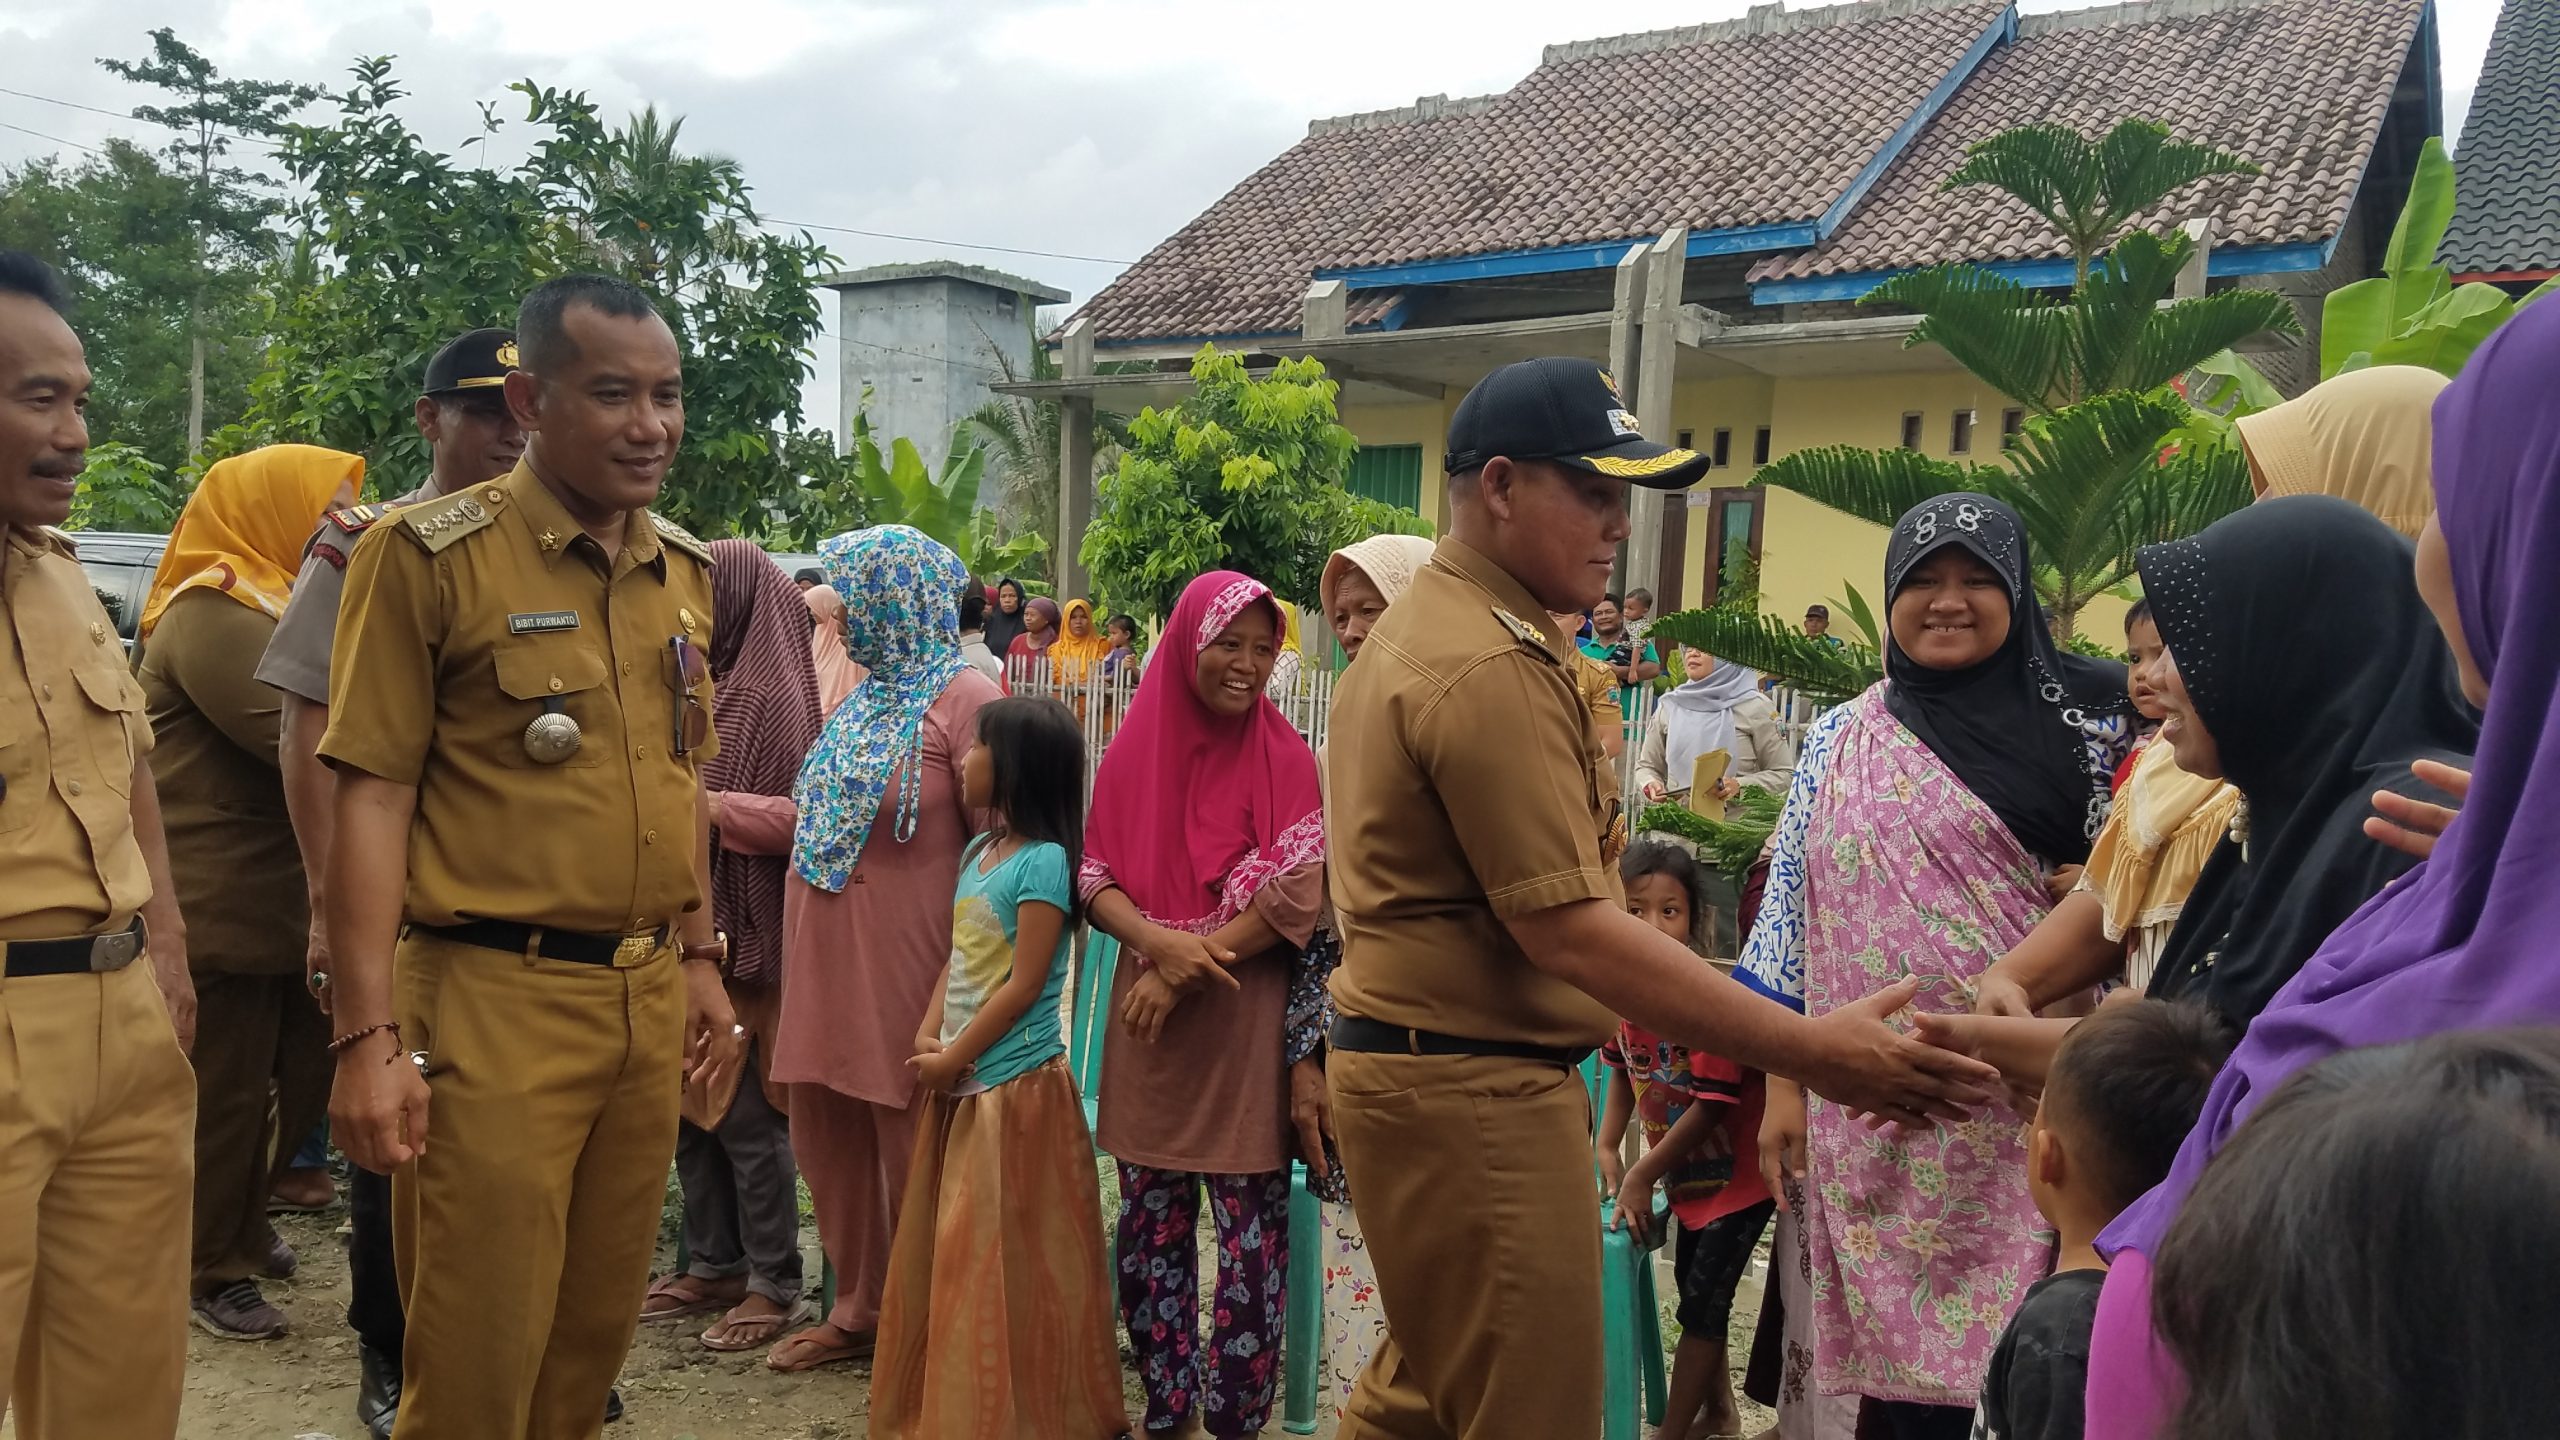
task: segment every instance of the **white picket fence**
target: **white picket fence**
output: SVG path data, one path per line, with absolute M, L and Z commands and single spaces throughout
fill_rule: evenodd
M 1081 681 L 1060 683 L 1046 659 L 1009 657 L 1005 669 L 1007 684 L 1015 695 L 1043 695 L 1061 700 L 1077 713 L 1084 734 L 1090 774 L 1097 767 L 1133 697 L 1139 677 L 1136 666 L 1124 666 L 1107 677 L 1094 665 Z M 1272 693 L 1283 714 L 1311 746 L 1321 750 L 1326 738 L 1337 675 L 1331 668 L 1310 665 L 1302 669 L 1293 688 Z M 1656 691 L 1641 690 L 1624 720 L 1625 744 L 1617 765 L 1622 801 L 1629 816 L 1642 812 L 1633 774 L 1658 697 Z M 1804 732 L 1824 708 L 1787 688 L 1771 693 L 1790 741 L 1800 744 Z

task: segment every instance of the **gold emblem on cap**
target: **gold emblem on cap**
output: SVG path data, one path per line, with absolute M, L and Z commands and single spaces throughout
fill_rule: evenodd
M 507 341 L 499 345 L 494 353 L 494 358 L 498 364 L 509 369 L 518 368 L 520 363 L 518 347 L 514 341 Z
M 695 630 L 697 622 L 693 613 L 687 607 L 679 607 L 679 620 L 683 629 L 689 634 Z

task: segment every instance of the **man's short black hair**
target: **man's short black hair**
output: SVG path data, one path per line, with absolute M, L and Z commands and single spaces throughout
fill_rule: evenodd
M 23 295 L 43 303 L 57 313 L 67 315 L 70 303 L 67 287 L 58 272 L 46 262 L 30 253 L 12 250 L 0 250 L 0 294 Z
M 2119 1212 L 2167 1177 L 2180 1147 L 2200 1115 L 2212 1082 L 2238 1040 L 2228 1024 L 2206 1007 L 2187 1001 L 2147 1001 L 2106 1006 L 2071 1028 L 2050 1066 L 2042 1102 L 2073 1143 L 2070 1159 L 2088 1169 L 2093 1189 L 2111 1211 Z
M 1614 607 L 1622 607 L 1623 601 L 1619 594 L 1613 592 L 1605 594 L 1602 598 L 1603 602 Z
M 827 583 L 823 571 L 816 567 L 804 567 L 795 572 L 794 582 L 806 586 L 823 585 Z
M 983 629 L 986 602 L 982 589 L 974 586 L 961 596 L 959 603 L 959 628 L 964 632 Z
M 541 283 L 522 300 L 515 327 L 521 368 L 539 374 L 553 374 L 578 360 L 578 350 L 565 331 L 565 315 L 572 306 L 583 306 L 614 318 L 638 318 L 659 313 L 649 293 L 637 285 L 617 277 L 582 273 L 558 277 Z

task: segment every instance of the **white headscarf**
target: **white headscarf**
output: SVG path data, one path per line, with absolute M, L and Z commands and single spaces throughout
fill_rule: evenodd
M 1322 571 L 1319 588 L 1324 620 L 1331 620 L 1335 596 L 1343 576 L 1355 569 L 1366 575 L 1390 606 L 1408 590 L 1418 570 L 1431 559 L 1435 546 L 1431 539 L 1395 533 L 1373 536 L 1333 552 Z
M 1720 749 L 1731 751 L 1735 733 L 1734 709 L 1757 690 L 1759 675 L 1750 669 L 1719 659 L 1705 679 L 1687 681 L 1664 694 L 1659 702 L 1666 729 L 1666 781 L 1674 788 L 1685 788 L 1699 757 Z

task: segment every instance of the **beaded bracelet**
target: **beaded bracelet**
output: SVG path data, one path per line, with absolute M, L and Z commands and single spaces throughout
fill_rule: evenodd
M 340 1054 L 348 1048 L 377 1033 L 389 1032 L 397 1042 L 400 1037 L 400 1025 L 395 1021 L 374 1024 L 335 1038 L 327 1044 L 327 1051 L 334 1056 Z M 399 1052 L 396 1044 L 393 1059 L 398 1059 Z

